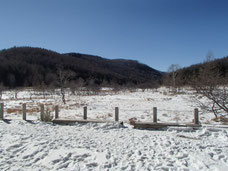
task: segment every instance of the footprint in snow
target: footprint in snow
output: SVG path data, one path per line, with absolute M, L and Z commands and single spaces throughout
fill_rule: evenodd
M 99 165 L 97 163 L 93 162 L 85 165 L 88 167 L 97 167 Z
M 14 144 L 10 146 L 5 150 L 8 151 L 14 151 L 12 150 L 17 149 L 23 145 L 21 144 Z

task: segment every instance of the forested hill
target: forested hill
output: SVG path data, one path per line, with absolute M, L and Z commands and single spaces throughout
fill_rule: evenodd
M 57 87 L 61 84 L 79 86 L 118 86 L 141 87 L 151 87 L 159 83 L 162 77 L 162 73 L 136 61 L 119 59 L 111 60 L 96 56 L 74 53 L 62 54 L 45 49 L 28 47 L 13 47 L 15 48 L 5 49 L 0 51 L 0 85 L 11 88 L 18 87 L 31 87 L 40 86 L 40 85 Z
M 207 81 L 215 82 L 215 84 L 228 84 L 228 56 L 226 57 L 209 61 L 202 63 L 197 64 L 177 70 L 175 78 L 176 85 L 179 86 L 191 85 L 197 81 L 201 82 L 204 81 L 209 80 Z M 166 85 L 172 85 L 173 80 L 172 75 L 172 73 L 167 73 L 167 74 L 163 76 L 163 83 Z

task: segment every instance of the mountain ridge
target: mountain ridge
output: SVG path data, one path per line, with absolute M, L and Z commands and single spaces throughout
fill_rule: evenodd
M 61 54 L 47 49 L 30 47 L 12 47 L 14 48 L 4 49 L 0 51 L 0 84 L 7 87 L 23 87 L 25 86 L 34 87 L 42 85 L 58 87 L 59 85 L 59 75 L 60 69 L 65 72 L 70 72 L 71 77 L 67 79 L 68 83 L 77 85 L 79 81 L 81 86 L 111 86 L 150 87 L 157 85 L 161 80 L 163 73 L 137 61 L 121 59 L 107 59 L 99 56 L 77 53 L 65 53 Z

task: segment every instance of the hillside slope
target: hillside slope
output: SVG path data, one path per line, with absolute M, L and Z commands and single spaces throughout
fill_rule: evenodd
M 220 84 L 228 83 L 228 56 L 223 58 L 217 59 L 210 61 L 189 66 L 189 67 L 182 68 L 177 71 L 176 82 L 176 86 L 190 85 L 195 81 L 197 80 L 200 81 L 202 77 L 207 77 L 207 79 L 217 79 L 217 83 Z M 166 85 L 172 85 L 172 73 L 167 73 L 163 78 L 163 83 Z
M 54 86 L 58 86 L 60 77 L 60 72 L 65 74 L 71 84 L 79 84 L 85 86 L 95 85 L 98 86 L 102 85 L 105 86 L 114 86 L 118 85 L 125 86 L 145 86 L 149 87 L 153 86 L 159 82 L 162 76 L 162 73 L 136 61 L 119 59 L 115 60 L 106 59 L 101 57 L 76 53 L 62 54 L 45 49 L 28 47 L 16 47 L 0 51 L 0 84 L 9 87 L 36 86 L 43 85 Z

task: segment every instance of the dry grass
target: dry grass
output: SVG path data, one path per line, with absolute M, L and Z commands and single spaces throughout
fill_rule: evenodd
M 221 122 L 226 125 L 228 125 L 228 118 L 224 117 L 225 116 L 220 116 L 220 122 Z
M 135 125 L 135 123 L 137 120 L 137 118 L 133 117 L 134 118 L 130 118 L 129 121 L 130 125 Z
M 220 116 L 216 118 L 211 119 L 213 120 L 211 121 L 217 122 L 221 122 L 223 124 L 228 125 L 228 118 L 223 116 Z
M 41 121 L 47 122 L 51 122 L 53 119 L 53 115 L 51 115 L 51 111 L 47 108 L 45 112 L 44 111 L 44 115 L 41 119 Z
M 22 113 L 22 109 L 18 108 L 14 108 L 14 109 L 9 108 L 5 110 L 7 111 L 6 112 L 9 114 L 15 113 L 13 114 L 18 113 Z M 36 113 L 40 112 L 40 108 L 36 107 L 32 107 L 34 108 L 27 108 L 26 111 L 28 113 Z M 54 109 L 53 110 L 54 112 Z
M 17 113 L 21 113 L 22 111 L 22 109 L 18 109 L 14 108 L 15 109 L 6 109 L 6 111 L 8 114 Z
M 40 112 L 40 108 L 36 107 L 32 108 L 29 108 L 25 110 L 29 113 Z

